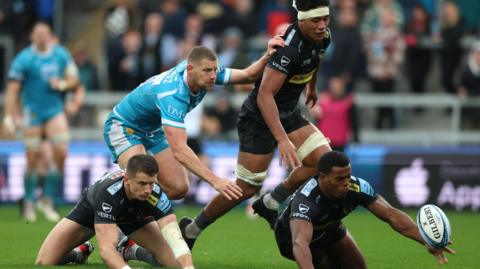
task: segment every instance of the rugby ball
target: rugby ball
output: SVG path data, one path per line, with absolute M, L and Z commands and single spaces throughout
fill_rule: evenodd
M 421 207 L 418 212 L 417 217 L 417 224 L 420 234 L 429 246 L 439 249 L 443 248 L 447 245 L 450 240 L 451 236 L 451 227 L 448 219 L 445 214 L 441 209 L 436 206 L 432 204 L 428 204 Z

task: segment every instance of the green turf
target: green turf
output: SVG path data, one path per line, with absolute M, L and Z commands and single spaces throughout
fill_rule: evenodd
M 446 266 L 440 267 L 433 258 L 422 246 L 395 233 L 385 224 L 366 211 L 357 210 L 344 221 L 356 240 L 366 258 L 369 268 L 393 268 L 397 269 L 428 268 L 480 268 L 480 232 L 478 231 L 480 223 L 480 214 L 466 213 L 446 212 L 450 219 L 453 231 L 454 249 L 459 253 L 454 256 L 449 256 L 450 263 Z M 288 268 L 296 268 L 295 264 L 281 257 L 274 242 L 273 234 L 262 220 L 249 220 L 245 215 L 244 211 L 236 209 L 212 225 L 200 238 L 197 242 L 193 252 L 196 268 L 223 268 L 254 269 L 273 268 L 277 269 Z M 20 219 L 16 207 L 2 206 L 0 210 L 0 268 L 36 268 L 33 264 L 38 249 L 44 238 L 53 225 L 42 219 L 33 224 L 26 224 Z M 97 249 L 90 258 L 90 265 L 74 267 L 99 268 L 107 268 L 102 263 Z M 198 208 L 177 208 L 177 214 L 181 216 L 186 214 L 192 216 L 197 212 Z M 146 264 L 139 262 L 130 262 L 136 268 L 150 268 Z M 62 213 L 66 213 L 69 208 L 62 208 Z

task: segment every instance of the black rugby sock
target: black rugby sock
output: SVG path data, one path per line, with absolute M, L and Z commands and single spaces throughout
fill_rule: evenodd
M 280 183 L 280 184 L 276 186 L 272 192 L 270 194 L 272 198 L 276 200 L 279 204 L 283 203 L 287 198 L 288 196 L 292 194 L 292 192 L 286 189 L 283 185 L 283 183 Z
M 137 260 L 143 261 L 149 264 L 154 267 L 162 267 L 162 266 L 156 259 L 153 254 L 152 254 L 144 248 L 140 246 L 139 245 L 135 252 L 135 257 L 136 255 Z

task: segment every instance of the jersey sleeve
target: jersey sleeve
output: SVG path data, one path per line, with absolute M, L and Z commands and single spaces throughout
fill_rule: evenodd
M 230 81 L 232 73 L 232 70 L 233 69 L 222 66 L 219 65 L 216 72 L 216 79 L 215 84 L 219 85 L 228 84 Z
M 161 190 L 161 188 L 156 182 L 153 188 L 152 193 L 147 199 L 148 203 L 151 205 L 150 210 L 151 215 L 157 220 L 168 215 L 173 213 L 172 203 L 165 193 Z
M 355 202 L 365 207 L 366 207 L 378 197 L 378 195 L 375 191 L 370 184 L 370 183 L 363 179 L 359 178 L 353 178 L 353 179 L 349 186 L 350 191 L 353 191 L 355 194 Z
M 177 93 L 178 89 L 173 89 L 168 91 L 157 94 L 157 107 L 159 108 L 162 120 L 162 125 L 166 125 L 178 128 L 185 128 L 184 118 L 188 110 L 188 105 L 183 101 L 175 97 L 176 92 Z
M 314 199 L 308 198 L 312 193 L 313 188 L 317 187 L 316 180 L 311 180 L 304 185 L 301 189 L 299 189 L 293 198 L 291 203 L 290 214 L 289 219 L 302 219 L 307 221 L 312 222 L 319 213 L 318 208 L 315 204 Z
M 26 57 L 25 53 L 22 52 L 15 57 L 10 67 L 8 74 L 8 79 L 13 80 L 21 81 L 25 78 L 26 66 L 26 62 L 25 57 Z
M 280 48 L 278 50 L 270 59 L 267 66 L 271 68 L 281 72 L 288 75 L 294 71 L 298 67 L 299 55 L 298 51 L 295 47 L 287 46 L 286 47 Z
M 105 191 L 101 193 L 96 197 L 95 197 L 93 206 L 95 215 L 94 218 L 94 224 L 115 224 L 120 210 L 118 204 L 113 201 L 113 195 Z

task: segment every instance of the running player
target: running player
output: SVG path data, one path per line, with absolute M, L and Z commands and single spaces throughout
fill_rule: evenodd
M 155 266 L 161 265 L 169 267 L 194 269 L 189 248 L 182 237 L 169 199 L 156 182 L 158 167 L 155 159 L 148 155 L 141 154 L 130 157 L 125 171 L 121 170 L 109 173 L 93 185 L 84 190 L 80 199 L 75 208 L 52 229 L 41 246 L 37 257 L 36 264 L 41 265 L 56 265 L 68 263 L 84 263 L 93 249 L 89 243 L 83 244 L 83 252 L 74 247 L 96 235 L 102 260 L 111 268 L 130 269 L 116 249 L 118 238 L 117 228 L 144 247 L 150 253 L 154 253 L 146 261 Z
M 75 88 L 79 80 L 76 66 L 68 51 L 64 47 L 54 44 L 50 26 L 42 21 L 34 25 L 31 36 L 32 44 L 17 55 L 11 65 L 8 75 L 9 80 L 5 100 L 5 111 L 3 121 L 4 130 L 9 136 L 13 137 L 20 126 L 22 127 L 27 163 L 24 179 L 24 187 L 25 191 L 24 198 L 25 205 L 23 216 L 26 221 L 32 222 L 36 220 L 36 215 L 34 207 L 34 191 L 37 185 L 38 174 L 36 168 L 40 153 L 40 147 L 43 135 L 53 144 L 53 156 L 56 169 L 46 179 L 44 197 L 44 212 L 47 219 L 53 221 L 58 221 L 59 215 L 53 208 L 53 198 L 56 188 L 62 177 L 69 139 L 69 133 L 68 122 L 64 112 L 64 102 L 63 97 L 64 91 Z M 20 103 L 23 111 L 20 113 Z
M 179 199 L 184 197 L 188 190 L 188 178 L 183 166 L 210 184 L 228 200 L 240 198 L 242 190 L 233 182 L 227 179 L 216 176 L 205 166 L 187 145 L 187 137 L 184 120 L 186 114 L 193 109 L 216 84 L 237 83 L 250 83 L 256 80 L 261 74 L 270 57 L 283 42 L 282 38 L 278 37 L 270 40 L 268 46 L 267 53 L 249 67 L 240 70 L 227 68 L 218 65 L 215 53 L 208 48 L 199 46 L 192 49 L 188 55 L 187 59 L 171 69 L 149 79 L 141 84 L 116 105 L 106 121 L 104 131 L 104 137 L 114 159 L 123 169 L 132 155 L 147 152 L 155 157 L 159 166 L 158 181 L 170 199 Z

